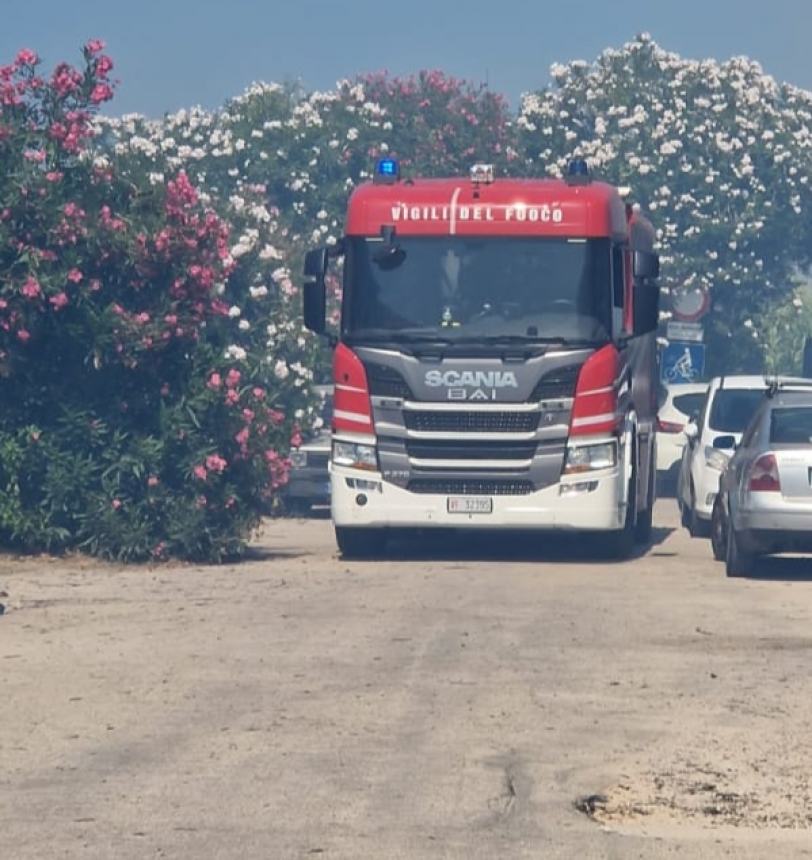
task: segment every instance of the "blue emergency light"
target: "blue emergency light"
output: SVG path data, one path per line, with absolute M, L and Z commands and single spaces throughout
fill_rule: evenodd
M 588 163 L 585 158 L 575 158 L 568 162 L 565 180 L 568 184 L 588 184 L 591 180 L 591 176 Z
M 383 158 L 377 161 L 373 181 L 377 183 L 395 183 L 399 178 L 400 172 L 399 162 L 393 158 Z

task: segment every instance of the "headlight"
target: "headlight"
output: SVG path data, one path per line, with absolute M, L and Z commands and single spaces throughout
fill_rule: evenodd
M 601 444 L 572 447 L 567 448 L 564 470 L 564 474 L 573 474 L 596 470 L 611 468 L 617 464 L 617 450 L 616 443 L 610 442 Z
M 706 463 L 709 467 L 723 472 L 726 468 L 730 458 L 730 455 L 722 450 L 710 446 L 706 446 L 704 452 Z
M 332 461 L 337 465 L 372 471 L 378 471 L 378 466 L 375 446 L 338 441 L 334 441 L 332 448 Z
M 307 466 L 307 454 L 305 451 L 297 450 L 290 451 L 290 460 L 292 468 L 299 469 L 303 468 Z

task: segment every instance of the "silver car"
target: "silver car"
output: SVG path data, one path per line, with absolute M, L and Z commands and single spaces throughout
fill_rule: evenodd
M 711 534 L 714 554 L 718 560 L 725 559 L 727 576 L 743 576 L 752 572 L 758 556 L 777 552 L 812 552 L 812 380 L 787 380 L 771 384 L 729 462 L 721 462 L 735 443 L 734 436 L 716 438 L 714 442 L 723 470 L 713 510 Z

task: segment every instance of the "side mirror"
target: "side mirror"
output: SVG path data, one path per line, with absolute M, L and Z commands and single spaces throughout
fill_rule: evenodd
M 734 435 L 722 435 L 714 438 L 712 444 L 712 448 L 723 450 L 734 450 L 736 447 L 736 441 Z
M 647 334 L 656 330 L 659 320 L 659 288 L 656 284 L 645 282 L 636 282 L 634 287 L 633 300 L 633 332 L 635 336 Z
M 307 252 L 305 257 L 304 270 L 305 279 L 303 309 L 305 327 L 318 334 L 324 333 L 326 326 L 326 293 L 325 280 L 328 264 L 328 252 L 325 247 Z
M 660 265 L 658 255 L 652 252 L 646 251 L 634 251 L 633 258 L 633 275 L 636 280 L 653 280 L 659 277 Z

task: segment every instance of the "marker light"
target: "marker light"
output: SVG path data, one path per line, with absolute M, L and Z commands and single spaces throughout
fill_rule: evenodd
M 492 164 L 476 163 L 470 169 L 470 177 L 472 182 L 476 184 L 491 184 L 494 180 L 494 167 Z
M 380 183 L 394 183 L 399 179 L 400 175 L 399 163 L 396 159 L 390 158 L 384 158 L 377 161 L 374 177 L 374 181 Z

